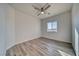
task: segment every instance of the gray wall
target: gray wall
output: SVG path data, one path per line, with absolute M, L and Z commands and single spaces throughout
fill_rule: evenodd
M 7 49 L 13 46 L 14 44 L 15 46 L 15 9 L 8 5 L 8 4 L 6 5 L 7 7 L 7 12 L 6 25 L 6 49 Z
M 5 44 L 6 40 L 5 35 L 6 37 L 6 33 L 5 30 L 6 32 L 5 28 L 6 30 L 5 26 L 6 14 L 6 4 L 0 4 L 0 56 L 5 55 L 6 49 L 6 42 Z
M 42 32 L 41 31 L 42 37 L 44 37 L 56 40 L 61 41 L 67 42 L 71 43 L 71 12 L 69 11 L 64 13 L 51 17 L 46 19 L 42 19 L 41 22 L 41 30 Z M 48 21 L 54 21 L 52 20 L 57 20 L 58 24 L 58 26 L 57 33 L 49 32 L 47 32 L 47 26 L 46 26 Z
M 14 38 L 15 33 L 14 29 L 15 31 L 15 29 L 14 25 L 15 27 L 14 22 L 15 22 L 14 19 L 14 10 L 7 4 L 0 4 L 0 56 L 3 55 L 5 55 L 6 51 L 6 49 L 7 49 L 12 46 L 14 45 L 14 41 L 15 37 Z
M 73 4 L 72 13 L 72 44 L 76 53 L 76 55 L 79 55 L 79 50 L 78 52 L 79 48 L 78 45 L 79 47 L 79 41 L 78 43 L 79 39 L 77 36 L 78 35 L 79 37 L 79 8 L 79 4 Z M 78 34 L 76 33 L 77 32 L 78 32 Z M 76 30 L 76 32 L 74 31 Z
M 21 43 L 25 41 L 31 40 L 36 38 L 40 37 L 40 19 L 38 19 L 32 16 L 30 16 L 27 14 L 17 10 L 14 11 L 16 11 L 15 14 L 16 18 L 15 16 L 15 30 L 16 36 L 15 34 L 16 40 L 16 44 Z

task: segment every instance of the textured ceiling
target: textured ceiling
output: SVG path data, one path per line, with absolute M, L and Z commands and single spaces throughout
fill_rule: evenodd
M 39 8 L 43 6 L 44 6 L 45 3 L 11 3 L 13 4 L 8 4 L 10 5 L 18 10 L 30 15 L 38 18 L 42 19 L 56 15 L 67 11 L 71 9 L 72 8 L 72 4 L 70 3 L 50 3 L 51 7 L 46 11 L 50 13 L 49 15 L 47 14 L 42 15 L 38 16 L 37 15 L 37 10 L 36 10 L 31 6 L 34 5 Z

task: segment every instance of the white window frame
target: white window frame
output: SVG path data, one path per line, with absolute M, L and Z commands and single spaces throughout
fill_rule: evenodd
M 47 32 L 57 32 L 57 21 L 49 21 L 51 22 L 47 22 Z

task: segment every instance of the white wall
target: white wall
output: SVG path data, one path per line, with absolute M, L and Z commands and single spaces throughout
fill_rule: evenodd
M 16 35 L 15 34 L 16 37 L 16 44 L 19 43 L 30 40 L 40 37 L 40 20 L 31 16 L 28 15 L 20 11 L 16 10 L 16 15 L 15 13 L 16 17 L 15 24 L 15 29 L 16 33 L 15 31 Z
M 14 45 L 15 45 L 15 9 L 10 6 L 7 4 L 7 12 L 6 25 L 6 49 L 10 48 L 11 47 Z
M 6 36 L 5 28 L 6 30 L 5 26 L 6 14 L 6 4 L 0 4 L 0 57 L 1 55 L 5 55 L 5 53 L 6 49 L 5 51 L 6 47 L 6 43 L 5 45 L 6 40 L 5 36 Z
M 73 4 L 72 11 L 72 44 L 76 53 L 76 55 L 79 55 L 79 50 L 78 52 L 79 48 L 78 45 L 79 47 L 79 41 L 78 43 L 79 39 L 79 38 L 77 38 L 77 33 L 75 33 L 78 32 L 78 36 L 79 36 L 79 4 Z M 76 30 L 76 32 L 74 31 Z
M 56 40 L 61 41 L 67 42 L 71 43 L 71 12 L 69 11 L 52 17 L 46 19 L 42 19 L 41 21 L 41 25 L 42 37 L 44 37 Z M 57 20 L 58 24 L 58 26 L 57 33 L 49 32 L 47 32 L 47 22 L 50 21 L 54 21 L 52 20 Z

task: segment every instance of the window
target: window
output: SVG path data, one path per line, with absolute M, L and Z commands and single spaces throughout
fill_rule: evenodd
M 54 22 L 48 22 L 47 25 L 47 32 L 57 32 L 57 21 L 52 21 Z

